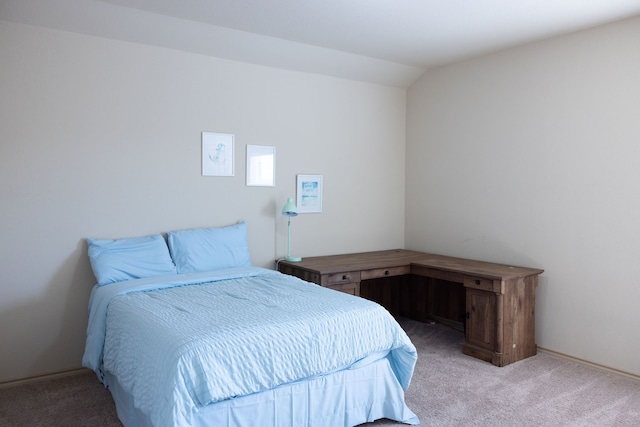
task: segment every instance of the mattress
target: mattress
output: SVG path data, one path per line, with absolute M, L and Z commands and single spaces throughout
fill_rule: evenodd
M 141 279 L 95 287 L 91 294 L 89 325 L 83 364 L 95 370 L 103 382 L 111 388 L 121 418 L 134 425 L 174 426 L 179 425 L 228 425 L 209 422 L 217 418 L 238 419 L 229 425 L 256 425 L 254 411 L 253 424 L 242 421 L 243 416 L 251 416 L 251 412 L 235 408 L 250 406 L 269 415 L 259 417 L 267 425 L 354 425 L 386 412 L 400 421 L 416 423 L 418 418 L 404 405 L 403 393 L 409 386 L 417 354 L 408 337 L 389 313 L 376 303 L 330 290 L 274 271 L 255 267 L 245 267 L 212 272 L 185 274 L 163 278 Z M 338 414 L 342 422 L 326 424 L 331 414 Z M 387 402 L 397 409 L 381 410 Z M 359 375 L 370 378 L 361 381 Z

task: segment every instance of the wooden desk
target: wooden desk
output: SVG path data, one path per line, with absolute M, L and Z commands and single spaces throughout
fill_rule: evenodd
M 463 293 L 464 303 L 463 322 L 465 334 L 463 353 L 492 363 L 497 366 L 503 366 L 537 354 L 534 331 L 535 317 L 535 292 L 538 276 L 545 270 L 491 263 L 398 249 L 392 250 L 306 258 L 296 263 L 284 261 L 278 263 L 278 271 L 327 287 L 376 300 L 388 308 L 394 306 L 396 314 L 423 320 L 412 308 L 417 304 L 438 304 L 438 301 L 420 301 L 429 293 L 417 292 L 415 278 L 425 278 L 447 286 L 458 284 Z M 397 286 L 400 291 L 395 293 L 391 290 L 387 298 L 373 298 L 374 291 L 366 290 L 365 284 L 383 280 L 387 289 Z M 401 289 L 414 289 L 406 292 Z

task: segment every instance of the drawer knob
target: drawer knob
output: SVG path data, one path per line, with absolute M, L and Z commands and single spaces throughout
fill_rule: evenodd
M 342 280 L 348 280 L 349 276 L 346 274 L 345 273 L 342 277 Z
M 477 279 L 476 278 L 475 283 L 476 285 L 480 285 L 481 281 Z
M 390 274 L 389 271 L 390 270 L 385 270 L 384 273 L 385 276 L 388 276 Z

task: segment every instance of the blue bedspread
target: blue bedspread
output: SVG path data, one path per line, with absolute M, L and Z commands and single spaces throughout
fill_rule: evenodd
M 90 301 L 90 317 L 83 365 L 99 372 L 103 369 L 117 376 L 121 385 L 134 396 L 136 406 L 148 415 L 155 426 L 189 425 L 194 410 L 210 403 L 266 390 L 276 386 L 343 369 L 372 354 L 390 351 L 390 359 L 399 382 L 404 389 L 408 388 L 417 357 L 416 349 L 392 316 L 378 304 L 328 289 L 267 269 L 249 267 L 204 274 L 191 274 L 167 277 L 162 280 L 140 279 L 94 288 Z

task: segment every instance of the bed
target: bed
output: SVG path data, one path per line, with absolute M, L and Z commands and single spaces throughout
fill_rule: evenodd
M 89 257 L 98 282 L 93 288 L 89 302 L 89 319 L 83 366 L 93 369 L 112 394 L 120 420 L 126 426 L 353 426 L 383 418 L 416 425 L 420 422 L 404 401 L 404 393 L 409 386 L 417 358 L 415 347 L 395 320 L 384 308 L 373 302 L 318 286 L 272 270 L 252 266 L 249 259 L 245 223 L 225 227 L 168 232 L 166 241 L 161 235 L 111 240 L 88 239 Z

